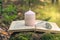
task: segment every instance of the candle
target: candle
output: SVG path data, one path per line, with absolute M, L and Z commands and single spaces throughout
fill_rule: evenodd
M 26 12 L 25 15 L 25 25 L 28 26 L 34 26 L 35 24 L 35 13 L 32 11 L 30 10 Z

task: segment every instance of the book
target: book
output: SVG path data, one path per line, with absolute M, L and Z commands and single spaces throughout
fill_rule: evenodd
M 38 20 L 36 21 L 35 26 L 25 26 L 25 21 L 23 20 L 19 20 L 21 21 L 13 21 L 10 26 L 9 31 L 16 31 L 14 32 L 20 31 L 18 32 L 23 31 L 33 31 L 46 32 L 58 32 L 56 33 L 60 32 L 60 28 L 58 27 L 56 23 L 44 21 Z

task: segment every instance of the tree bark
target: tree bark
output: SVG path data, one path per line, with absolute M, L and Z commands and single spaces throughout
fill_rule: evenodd
M 60 0 L 52 0 L 52 4 L 58 4 L 58 1 Z
M 56 4 L 60 3 L 59 2 L 59 0 L 56 0 Z

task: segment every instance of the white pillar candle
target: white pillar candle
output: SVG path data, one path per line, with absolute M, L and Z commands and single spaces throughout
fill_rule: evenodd
M 25 15 L 25 25 L 28 26 L 34 26 L 35 24 L 35 13 L 32 11 L 30 10 L 26 12 Z

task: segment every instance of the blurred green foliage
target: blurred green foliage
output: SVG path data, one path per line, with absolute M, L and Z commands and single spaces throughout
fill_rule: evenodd
M 3 12 L 2 17 L 3 15 L 3 21 L 8 24 L 10 24 L 15 18 L 16 20 L 17 15 L 17 11 L 15 6 L 13 5 L 9 5 L 5 8 L 3 8 Z
M 37 40 L 33 38 L 36 36 L 38 40 L 38 37 L 39 37 L 39 40 L 60 40 L 60 34 L 51 34 L 51 33 L 44 33 L 44 34 L 43 33 L 41 37 L 40 36 L 38 36 L 39 34 L 37 35 L 37 33 L 29 32 L 28 33 L 18 33 L 19 34 L 11 35 L 10 39 L 9 40 Z M 34 34 L 36 35 L 34 36 Z M 38 37 L 37 36 L 38 36 Z
M 2 11 L 2 0 L 0 0 L 0 15 Z
M 55 3 L 54 5 L 51 1 L 53 0 L 42 0 L 44 1 L 40 0 L 20 0 L 20 4 L 16 5 L 17 4 L 13 4 L 13 2 L 7 5 L 5 6 L 7 7 L 3 7 L 3 15 L 2 13 L 4 21 L 9 23 L 14 20 L 17 19 L 19 19 L 17 14 L 20 12 L 22 15 L 22 17 L 20 14 L 19 18 L 20 16 L 20 19 L 24 19 L 24 13 L 30 9 L 36 13 L 36 19 L 42 20 L 46 21 L 55 22 L 60 26 L 60 21 L 59 23 L 60 18 L 59 14 L 60 16 L 60 3 L 58 4 Z M 57 0 L 55 1 L 59 2 Z M 6 0 L 6 1 L 7 1 L 8 0 Z
M 32 35 L 32 33 L 28 32 L 30 33 L 23 34 L 25 33 L 20 33 L 13 36 L 8 40 L 30 40 Z
M 24 19 L 24 13 L 30 9 L 36 13 L 36 19 L 39 19 L 39 20 L 50 21 L 50 22 L 56 22 L 60 26 L 60 1 L 59 4 L 56 4 L 56 3 L 51 3 L 52 0 L 48 0 L 46 1 L 46 0 L 42 1 L 41 0 L 20 0 L 19 5 L 15 5 L 15 4 L 8 4 L 6 5 L 4 4 L 6 7 L 3 7 L 2 11 L 3 10 L 3 13 L 1 15 L 2 15 L 2 18 L 3 20 L 2 20 L 4 23 L 7 24 L 7 25 L 10 24 L 13 20 L 19 19 L 19 18 Z M 30 40 L 31 37 L 31 34 L 22 34 L 21 33 L 16 35 L 16 36 L 10 38 L 10 40 Z M 53 34 L 45 34 L 41 38 L 42 38 L 42 40 L 60 40 L 60 35 L 56 34 L 56 35 L 53 35 Z M 19 16 L 17 15 L 20 11 L 22 15 L 19 14 Z M 1 6 L 0 6 L 0 11 L 1 11 Z M 20 17 L 18 18 L 18 17 Z M 1 1 L 1 0 L 0 0 Z M 7 0 L 6 1 L 7 1 Z M 56 0 L 57 1 L 57 0 Z M 1 3 L 1 2 L 0 3 Z M 1 4 L 0 5 L 1 5 Z
M 43 34 L 43 36 L 41 38 L 41 40 L 60 40 L 60 35 L 56 34 L 47 33 Z
M 54 35 L 50 34 L 45 34 L 40 38 L 43 40 L 56 40 Z
M 9 15 L 10 14 L 17 14 L 16 6 L 14 4 L 10 4 L 9 6 L 8 4 L 6 8 L 3 8 L 3 13 L 5 13 Z

